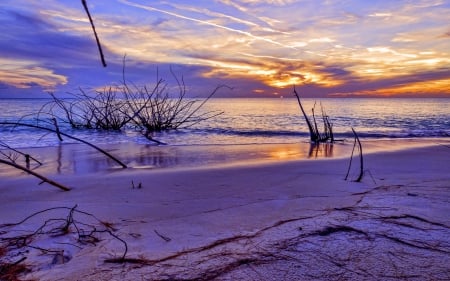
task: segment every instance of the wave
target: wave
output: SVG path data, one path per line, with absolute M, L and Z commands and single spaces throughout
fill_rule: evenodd
M 215 128 L 213 129 L 195 129 L 191 131 L 191 133 L 200 134 L 211 134 L 244 137 L 254 137 L 277 138 L 288 137 L 286 138 L 297 137 L 310 137 L 308 132 L 284 130 L 246 130 L 224 129 L 219 129 Z M 442 130 L 419 130 L 407 131 L 403 130 L 395 131 L 388 131 L 357 132 L 360 138 L 416 138 L 439 137 L 450 137 L 450 131 Z M 347 131 L 343 132 L 335 132 L 333 136 L 337 139 L 342 138 L 353 138 L 354 136 L 353 131 Z

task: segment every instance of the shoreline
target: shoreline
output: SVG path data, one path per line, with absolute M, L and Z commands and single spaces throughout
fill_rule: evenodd
M 25 278 L 43 280 L 109 280 L 171 279 L 257 280 L 340 280 L 394 280 L 399 276 L 413 276 L 418 280 L 444 280 L 449 278 L 450 228 L 450 168 L 447 164 L 450 154 L 450 147 L 421 142 L 408 150 L 404 144 L 386 146 L 402 149 L 364 154 L 365 168 L 368 172 L 361 183 L 343 180 L 348 166 L 348 158 L 326 158 L 315 161 L 278 161 L 260 162 L 254 165 L 239 165 L 192 168 L 103 170 L 95 173 L 56 174 L 52 178 L 73 188 L 68 192 L 60 191 L 29 176 L 14 176 L 2 177 L 1 185 L 0 220 L 2 224 L 20 221 L 35 212 L 56 207 L 66 208 L 43 213 L 15 227 L 1 227 L 0 236 L 26 233 L 36 229 L 47 220 L 61 217 L 65 221 L 70 210 L 76 208 L 74 219 L 82 229 L 92 225 L 99 229 L 111 226 L 109 231 L 127 243 L 126 257 L 133 261 L 116 264 L 104 261 L 119 258 L 124 254 L 124 244 L 106 232 L 96 234 L 99 241 L 93 244 L 79 244 L 74 226 L 66 235 L 54 236 L 45 233 L 33 238 L 33 246 L 46 249 L 57 249 L 62 256 L 53 252 L 46 253 L 30 248 L 25 263 L 32 270 Z M 10 252 L 11 261 L 17 261 L 18 252 Z M 387 147 L 379 144 L 374 146 L 375 151 Z M 85 214 L 93 214 L 99 221 Z
M 315 145 L 307 142 L 291 143 L 258 144 L 206 145 L 164 145 L 160 146 L 148 144 L 128 143 L 105 145 L 98 145 L 103 149 L 127 165 L 130 169 L 143 169 L 147 170 L 164 169 L 199 169 L 211 167 L 220 168 L 239 166 L 250 166 L 291 161 L 305 161 L 329 159 L 349 159 L 353 145 L 353 141 L 341 141 L 331 144 L 326 143 Z M 28 153 L 45 164 L 41 166 L 37 165 L 31 166 L 36 172 L 50 175 L 77 174 L 86 174 L 110 171 L 120 170 L 119 166 L 107 156 L 84 144 L 78 144 L 69 143 L 58 146 L 22 148 L 18 150 Z M 450 139 L 437 138 L 362 140 L 363 150 L 364 155 L 389 151 L 395 151 L 439 144 L 450 145 Z M 5 165 L 0 165 L 0 176 L 17 176 L 23 173 Z M 18 163 L 24 165 L 19 159 Z

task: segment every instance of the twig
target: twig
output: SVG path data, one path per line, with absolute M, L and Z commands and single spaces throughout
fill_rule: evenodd
M 2 141 L 0 141 L 0 146 L 2 146 L 9 150 L 11 150 L 14 152 L 24 156 L 26 159 L 27 169 L 30 161 L 30 159 L 34 161 L 39 165 L 42 165 L 42 163 L 38 160 L 30 155 L 26 153 L 24 153 L 8 145 Z M 3 152 L 2 154 L 3 154 L 6 156 Z M 14 162 L 13 160 L 12 162 Z
M 156 234 L 165 241 L 168 242 L 172 241 L 170 240 L 172 239 L 168 237 L 161 234 L 156 230 L 154 230 L 155 234 Z

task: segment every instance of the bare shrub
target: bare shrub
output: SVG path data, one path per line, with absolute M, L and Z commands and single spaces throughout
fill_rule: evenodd
M 124 100 L 120 98 L 120 88 L 110 86 L 103 89 L 90 92 L 80 88 L 78 93 L 69 93 L 69 98 L 58 98 L 52 93 L 50 93 L 52 100 L 43 106 L 39 112 L 37 119 L 42 121 L 41 115 L 49 115 L 53 118 L 57 118 L 61 123 L 67 123 L 73 128 L 99 129 L 106 130 L 120 130 L 130 121 L 127 115 L 123 113 L 127 111 L 127 105 Z
M 134 85 L 130 86 L 124 78 L 122 85 L 123 92 L 129 109 L 129 117 L 131 121 L 142 133 L 146 138 L 151 139 L 154 132 L 158 132 L 181 128 L 186 128 L 206 120 L 218 116 L 224 112 L 218 111 L 199 112 L 203 105 L 221 88 L 232 89 L 225 85 L 218 85 L 204 100 L 186 98 L 186 87 L 183 78 L 179 79 L 171 69 L 171 73 L 177 83 L 178 93 L 173 96 L 170 93 L 168 84 L 162 79 L 158 79 L 156 84 L 151 90 L 145 85 L 141 87 Z
M 187 91 L 183 78 L 179 79 L 171 70 L 172 75 L 176 82 L 177 93 L 171 94 L 169 85 L 164 79 L 157 78 L 157 83 L 153 86 L 146 85 L 140 86 L 126 81 L 124 69 L 122 84 L 106 87 L 102 90 L 90 91 L 80 89 L 78 93 L 69 93 L 69 98 L 58 98 L 51 92 L 52 100 L 41 108 L 36 119 L 40 122 L 46 121 L 45 116 L 56 118 L 59 122 L 68 124 L 73 128 L 112 130 L 121 130 L 128 125 L 140 131 L 147 139 L 161 143 L 153 139 L 153 133 L 181 128 L 188 128 L 198 123 L 220 115 L 222 111 L 211 111 L 201 112 L 201 109 L 209 99 L 213 97 L 220 88 L 232 89 L 225 85 L 218 85 L 205 99 L 196 99 L 186 98 Z

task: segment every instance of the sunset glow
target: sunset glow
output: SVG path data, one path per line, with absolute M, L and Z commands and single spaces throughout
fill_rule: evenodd
M 46 1 L 6 0 L 1 2 L 0 25 L 1 32 L 0 97 L 31 96 L 48 91 L 65 92 L 81 87 L 100 87 L 121 81 L 123 59 L 126 54 L 127 77 L 136 83 L 150 83 L 155 81 L 156 68 L 168 73 L 169 65 L 193 89 L 192 96 L 202 96 L 219 84 L 227 84 L 235 89 L 227 97 L 276 97 L 275 93 L 289 97 L 294 83 L 305 97 L 347 96 L 450 97 L 450 31 L 449 27 L 450 1 L 437 0 L 427 1 L 313 1 L 220 0 L 216 1 L 143 1 L 137 0 L 87 1 L 109 66 L 102 68 L 90 23 L 80 1 Z

